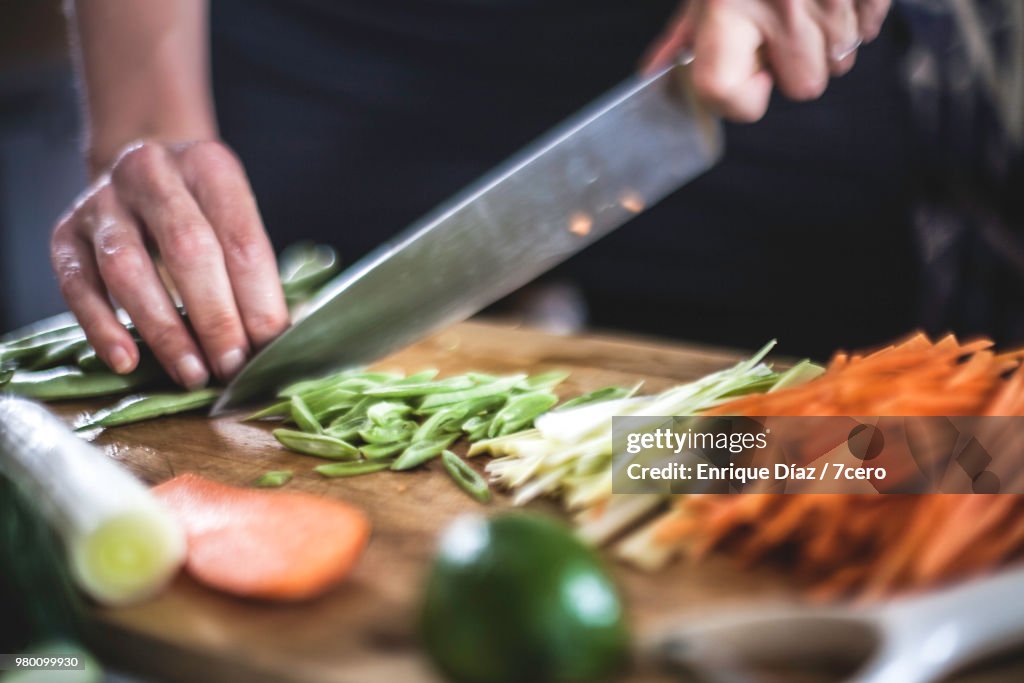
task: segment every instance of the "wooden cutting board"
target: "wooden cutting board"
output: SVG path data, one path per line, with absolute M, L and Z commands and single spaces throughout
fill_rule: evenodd
M 268 469 L 293 469 L 297 475 L 288 487 L 351 502 L 366 510 L 375 528 L 369 547 L 349 581 L 325 597 L 299 605 L 273 605 L 241 600 L 210 591 L 183 576 L 158 598 L 132 608 L 94 610 L 88 636 L 91 647 L 113 664 L 161 681 L 204 682 L 411 683 L 439 681 L 417 649 L 413 625 L 420 586 L 440 530 L 458 515 L 484 509 L 455 488 L 437 462 L 412 473 L 384 473 L 348 479 L 327 480 L 311 471 L 321 461 L 286 451 L 270 436 L 271 425 L 192 416 L 168 418 L 110 430 L 98 436 L 96 443 L 152 485 L 188 470 L 230 484 L 246 485 Z M 562 369 L 572 372 L 559 391 L 568 397 L 602 386 L 645 381 L 644 392 L 657 391 L 732 364 L 740 355 L 706 348 L 599 337 L 554 337 L 531 331 L 478 323 L 463 323 L 381 361 L 377 367 L 409 372 L 437 367 L 444 375 L 472 370 L 505 373 Z M 642 635 L 669 618 L 700 614 L 728 606 L 749 606 L 754 599 L 787 600 L 794 598 L 783 578 L 763 572 L 744 571 L 721 559 L 696 567 L 679 563 L 653 576 L 616 565 L 616 572 L 628 601 L 635 632 Z M 58 409 L 69 418 L 92 405 L 67 403 Z M 970 680 L 1024 680 L 1024 669 L 1016 668 L 1007 679 L 1001 675 Z M 486 512 L 510 506 L 506 497 L 500 495 Z M 635 673 L 630 680 L 652 680 L 650 675 Z

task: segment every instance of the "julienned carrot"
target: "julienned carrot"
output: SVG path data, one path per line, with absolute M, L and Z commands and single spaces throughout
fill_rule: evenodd
M 716 550 L 728 553 L 745 565 L 770 555 L 825 596 L 851 592 L 873 597 L 973 574 L 1024 555 L 1024 496 L 953 495 L 793 495 L 747 494 L 734 496 L 682 496 L 675 508 L 654 522 L 652 540 L 662 546 L 685 548 L 695 559 Z M 897 343 L 868 354 L 837 353 L 822 376 L 805 384 L 776 392 L 751 395 L 717 406 L 710 415 L 797 416 L 1024 415 L 1024 350 L 994 353 L 989 339 L 962 343 L 951 335 L 934 342 L 917 333 Z
M 157 486 L 152 491 L 172 512 L 186 530 L 188 546 L 186 568 L 198 581 L 216 589 L 241 596 L 288 601 L 305 599 L 323 593 L 347 576 L 366 545 L 371 528 L 366 516 L 356 508 L 338 501 L 308 494 L 232 487 L 187 472 Z

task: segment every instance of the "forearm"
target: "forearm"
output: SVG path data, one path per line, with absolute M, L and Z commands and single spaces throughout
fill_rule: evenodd
M 209 80 L 207 20 L 207 0 L 69 0 L 68 7 L 78 74 L 83 88 L 86 128 L 86 156 L 90 174 L 94 176 L 111 165 L 124 145 L 143 138 L 167 142 L 216 138 L 216 126 Z

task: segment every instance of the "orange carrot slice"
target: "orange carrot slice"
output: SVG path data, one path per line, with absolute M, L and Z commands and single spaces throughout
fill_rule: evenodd
M 323 593 L 347 576 L 366 545 L 370 529 L 366 516 L 360 510 L 341 502 L 302 493 L 237 488 L 212 481 L 191 473 L 186 473 L 156 486 L 152 491 L 172 512 L 186 530 L 188 546 L 186 568 L 195 579 L 213 588 L 240 596 L 287 601 L 306 599 Z

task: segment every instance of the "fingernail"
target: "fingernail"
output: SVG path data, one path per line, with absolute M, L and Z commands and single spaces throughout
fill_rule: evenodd
M 209 376 L 202 361 L 195 354 L 188 354 L 179 359 L 175 365 L 176 372 L 181 383 L 189 389 L 196 389 L 204 387 L 209 382 Z
M 118 374 L 126 374 L 132 370 L 134 365 L 130 354 L 123 348 L 119 346 L 115 346 L 109 352 L 109 363 L 111 368 Z
M 219 358 L 218 366 L 221 376 L 226 379 L 233 377 L 242 367 L 246 361 L 246 353 L 241 349 L 236 348 L 226 352 Z

